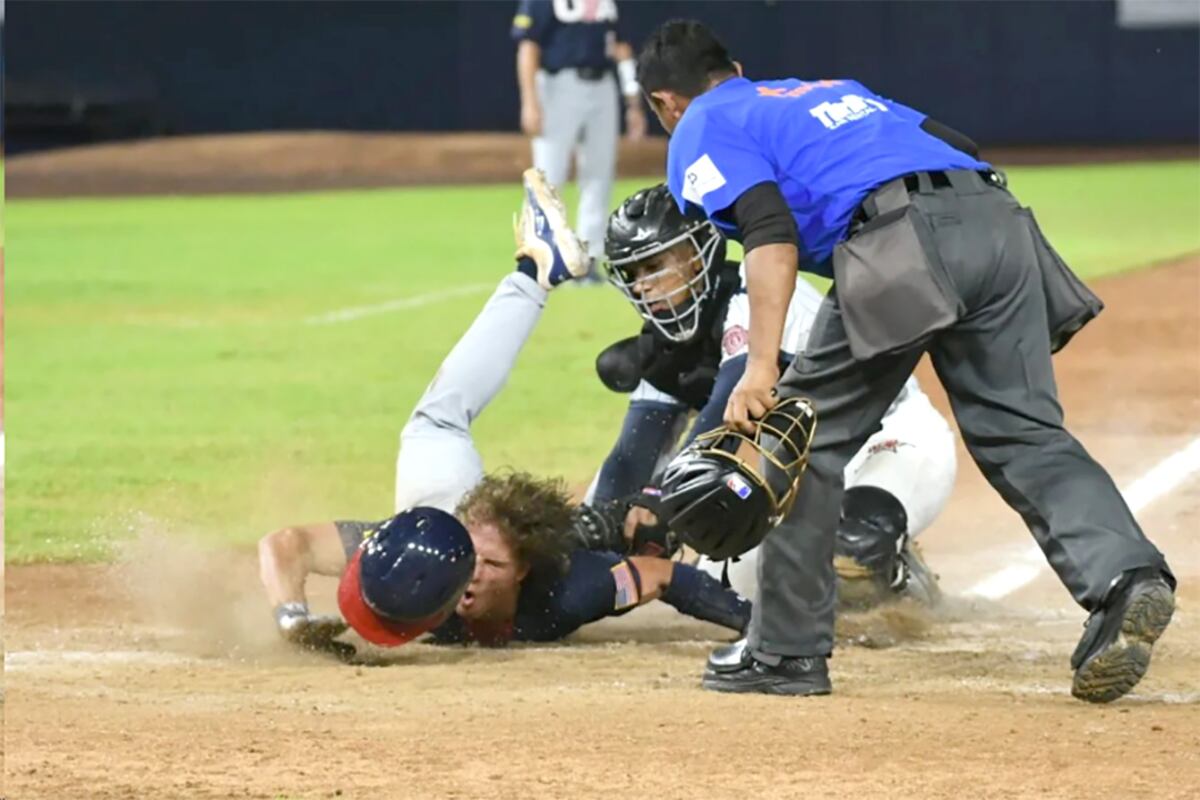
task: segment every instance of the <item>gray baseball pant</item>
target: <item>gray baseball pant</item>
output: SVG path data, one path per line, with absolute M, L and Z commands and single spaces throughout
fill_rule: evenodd
M 471 436 L 470 425 L 503 388 L 521 350 L 537 324 L 548 293 L 531 277 L 515 272 L 504 277 L 489 300 L 446 358 L 417 404 L 401 434 L 396 473 L 395 508 L 397 512 L 419 505 L 438 507 L 452 514 L 461 496 L 475 486 L 483 476 L 483 463 Z
M 543 113 L 543 134 L 532 140 L 533 165 L 544 171 L 550 183 L 560 189 L 567 182 L 572 154 L 576 156 L 576 176 L 580 191 L 576 231 L 587 244 L 589 257 L 598 258 L 603 255 L 605 234 L 615 173 L 619 132 L 619 104 L 615 79 L 611 74 L 598 81 L 583 80 L 574 69 L 564 69 L 552 75 L 543 71 L 537 74 L 537 89 Z

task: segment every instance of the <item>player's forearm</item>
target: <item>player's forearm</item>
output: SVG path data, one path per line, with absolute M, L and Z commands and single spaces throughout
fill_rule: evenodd
M 678 436 L 679 424 L 686 419 L 687 411 L 685 406 L 653 401 L 633 401 L 628 408 L 619 437 L 601 468 L 593 499 L 595 503 L 627 497 L 645 487 L 651 480 L 655 466 L 672 448 Z
M 721 364 L 708 400 L 703 408 L 697 414 L 682 446 L 688 446 L 698 435 L 720 427 L 723 423 L 722 416 L 734 389 L 744 373 L 747 357 L 744 353 Z
M 754 248 L 748 253 L 745 260 L 747 292 L 750 306 L 750 331 L 748 347 L 748 364 L 769 365 L 774 368 L 779 356 L 788 307 L 794 290 L 797 273 L 798 249 L 792 244 L 769 244 Z
M 752 607 L 750 602 L 709 575 L 687 564 L 668 562 L 672 567 L 671 581 L 661 595 L 661 599 L 683 613 L 698 619 L 714 623 L 739 632 L 744 632 L 749 623 Z
M 669 559 L 649 556 L 634 556 L 627 559 L 636 569 L 640 578 L 640 586 L 639 605 L 660 598 L 670 585 L 675 563 Z
M 305 582 L 310 569 L 304 554 L 303 537 L 297 528 L 285 528 L 267 535 L 260 540 L 258 546 L 260 577 L 272 609 L 286 603 L 306 603 Z
M 540 67 L 540 46 L 533 41 L 525 40 L 519 43 L 517 53 L 517 77 L 521 103 L 537 103 L 536 84 L 536 75 Z
M 636 105 L 640 103 L 641 98 L 638 84 L 636 78 L 636 63 L 634 49 L 629 43 L 617 41 L 613 50 L 613 57 L 617 67 L 618 78 L 621 90 L 627 105 Z

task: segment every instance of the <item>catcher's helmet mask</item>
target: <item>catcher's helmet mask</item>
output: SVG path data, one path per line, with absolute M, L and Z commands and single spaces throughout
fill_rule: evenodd
M 758 545 L 769 531 L 790 511 L 806 464 L 816 424 L 815 412 L 807 399 L 793 398 L 782 401 L 755 424 L 753 435 L 724 427 L 701 434 L 668 465 L 661 483 L 662 495 L 659 502 L 668 525 L 693 549 L 715 560 L 737 557 Z
M 686 213 L 680 212 L 667 187 L 661 184 L 630 196 L 610 217 L 605 239 L 606 269 L 610 282 L 618 287 L 643 318 L 669 341 L 686 342 L 693 338 L 701 326 L 705 300 L 711 295 L 713 287 L 712 266 L 724 260 L 725 241 L 716 228 L 704 215 L 691 209 Z M 683 243 L 690 243 L 692 254 L 685 263 L 699 266 L 691 277 L 685 277 L 683 284 L 664 294 L 648 296 L 634 288 L 639 283 L 653 283 L 678 267 L 672 264 L 639 276 L 637 266 Z M 663 308 L 653 309 L 659 303 Z

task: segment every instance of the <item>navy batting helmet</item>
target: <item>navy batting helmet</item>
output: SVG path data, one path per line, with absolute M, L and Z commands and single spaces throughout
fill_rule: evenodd
M 434 628 L 446 619 L 472 578 L 475 562 L 475 551 L 467 530 L 454 516 L 436 508 L 417 507 L 391 517 L 365 538 L 343 574 L 338 591 L 339 608 L 346 622 L 367 641 L 384 646 L 400 645 Z

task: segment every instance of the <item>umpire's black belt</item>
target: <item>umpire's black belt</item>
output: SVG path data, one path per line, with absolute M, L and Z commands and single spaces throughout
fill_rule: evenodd
M 944 170 L 911 173 L 895 178 L 871 191 L 853 215 L 851 224 L 861 224 L 880 215 L 909 206 L 911 194 L 927 194 L 940 189 L 949 189 L 961 194 L 975 194 L 989 187 L 1004 187 L 1006 182 L 1002 174 L 992 170 Z

